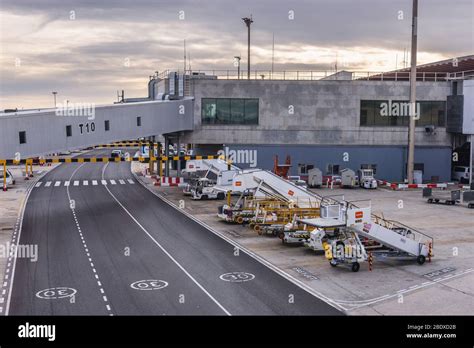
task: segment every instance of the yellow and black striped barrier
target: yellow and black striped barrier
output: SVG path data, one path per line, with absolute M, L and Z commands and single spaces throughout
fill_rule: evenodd
M 127 147 L 139 147 L 143 145 L 149 146 L 150 144 L 151 143 L 143 142 L 123 142 L 121 143 L 117 143 L 98 145 L 94 146 L 94 148 L 108 148 Z M 158 145 L 158 143 L 153 143 L 152 146 L 157 147 Z
M 170 156 L 146 157 L 134 157 L 130 156 L 118 157 L 91 157 L 83 158 L 79 157 L 71 158 L 66 158 L 24 159 L 17 160 L 11 159 L 0 159 L 0 165 L 19 165 L 21 164 L 40 165 L 52 163 L 95 163 L 118 162 L 128 162 L 137 161 L 142 163 L 146 163 L 160 161 L 198 160 L 207 159 L 225 159 L 224 155 L 210 155 L 204 156 L 194 155 L 192 156 Z

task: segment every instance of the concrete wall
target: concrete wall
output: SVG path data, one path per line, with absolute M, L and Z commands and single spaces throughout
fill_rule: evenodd
M 382 81 L 288 81 L 254 80 L 192 80 L 191 93 L 195 96 L 194 113 L 194 122 L 195 130 L 187 135 L 183 141 L 196 144 L 301 144 L 338 145 L 342 144 L 353 145 L 405 145 L 407 141 L 407 127 L 359 127 L 360 100 L 409 100 L 409 82 Z M 201 98 L 207 97 L 260 98 L 260 114 L 258 126 L 247 126 L 201 125 Z M 417 99 L 429 101 L 445 101 L 451 91 L 449 82 L 417 82 Z M 443 128 L 438 128 L 434 135 L 426 135 L 422 126 L 416 129 L 416 145 L 443 146 L 450 146 L 450 137 Z M 290 115 L 288 110 L 291 104 L 294 108 L 294 114 Z
M 278 154 L 280 163 L 284 162 L 287 155 L 291 155 L 292 167 L 290 173 L 297 175 L 299 163 L 312 164 L 319 168 L 325 173 L 329 164 L 340 165 L 340 169 L 349 168 L 356 170 L 360 168 L 361 164 L 377 164 L 377 178 L 392 181 L 401 181 L 405 178 L 406 147 L 398 146 L 325 146 L 291 145 L 282 146 L 274 145 L 257 145 L 233 144 L 228 146 L 228 154 L 232 154 L 232 150 L 236 151 L 234 155 L 236 165 L 242 168 L 255 167 L 272 170 L 274 162 L 274 156 Z M 451 149 L 446 147 L 417 147 L 415 153 L 415 163 L 424 163 L 424 179 L 430 181 L 431 176 L 439 176 L 440 181 L 449 181 L 451 174 L 450 166 L 451 154 Z M 214 151 L 207 149 L 209 153 Z M 349 161 L 344 161 L 345 157 Z M 250 163 L 249 159 L 254 161 Z
M 84 116 L 57 116 L 54 109 L 39 111 L 27 111 L 0 115 L 0 159 L 9 159 L 14 158 L 17 152 L 23 158 L 76 149 L 127 139 L 134 139 L 166 133 L 193 129 L 193 99 L 176 101 L 160 101 L 118 104 L 95 107 L 95 118 Z M 19 144 L 19 131 L 26 131 L 26 144 Z M 66 137 L 66 125 L 72 125 L 72 136 Z M 110 120 L 110 131 L 105 132 L 104 120 Z M 141 127 L 137 127 L 136 116 L 141 116 Z M 83 134 L 80 133 L 79 124 L 83 124 Z M 91 131 L 91 123 L 95 124 L 95 131 Z M 86 123 L 90 125 L 87 133 Z

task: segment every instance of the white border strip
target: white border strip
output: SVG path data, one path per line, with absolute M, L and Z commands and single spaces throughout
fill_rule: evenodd
M 50 170 L 45 172 L 41 175 L 35 181 L 31 183 L 27 190 L 27 193 L 22 204 L 20 208 L 20 223 L 18 229 L 18 234 L 15 246 L 16 249 L 18 249 L 18 245 L 20 241 L 23 221 L 25 210 L 26 212 L 26 207 L 29 197 L 31 193 L 35 187 L 36 183 L 46 175 L 56 169 L 59 165 Z M 14 281 L 15 271 L 17 258 L 15 255 L 13 262 L 10 282 L 9 287 L 7 300 L 4 315 L 7 316 L 9 315 L 10 304 L 12 291 Z

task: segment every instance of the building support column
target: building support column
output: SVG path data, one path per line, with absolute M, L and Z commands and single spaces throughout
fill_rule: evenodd
M 471 190 L 472 188 L 473 179 L 472 181 L 473 172 L 473 159 L 474 153 L 473 149 L 474 145 L 474 135 L 471 134 L 470 137 L 470 158 L 469 169 L 470 167 L 469 176 L 469 184 Z
M 177 167 L 177 177 L 180 177 L 181 167 L 180 152 L 181 154 L 180 148 L 181 150 L 180 137 L 178 133 L 177 138 L 177 151 L 178 159 L 176 169 Z
M 165 135 L 165 155 L 167 158 L 167 160 L 165 162 L 165 176 L 168 177 L 169 175 L 169 163 L 170 163 L 168 158 L 169 156 L 169 136 Z

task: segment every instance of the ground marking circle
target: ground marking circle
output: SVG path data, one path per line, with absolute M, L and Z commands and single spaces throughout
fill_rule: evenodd
M 164 288 L 168 286 L 168 282 L 162 280 L 150 279 L 148 280 L 140 280 L 135 282 L 130 285 L 133 289 L 138 290 L 159 290 Z
M 222 280 L 230 282 L 244 282 L 252 280 L 255 278 L 255 275 L 245 272 L 229 272 L 231 273 L 226 273 L 221 275 L 219 278 Z
M 77 290 L 73 288 L 65 287 L 56 287 L 54 288 L 50 288 L 41 290 L 36 293 L 36 297 L 43 299 L 56 299 L 69 297 L 74 296 L 77 292 Z

